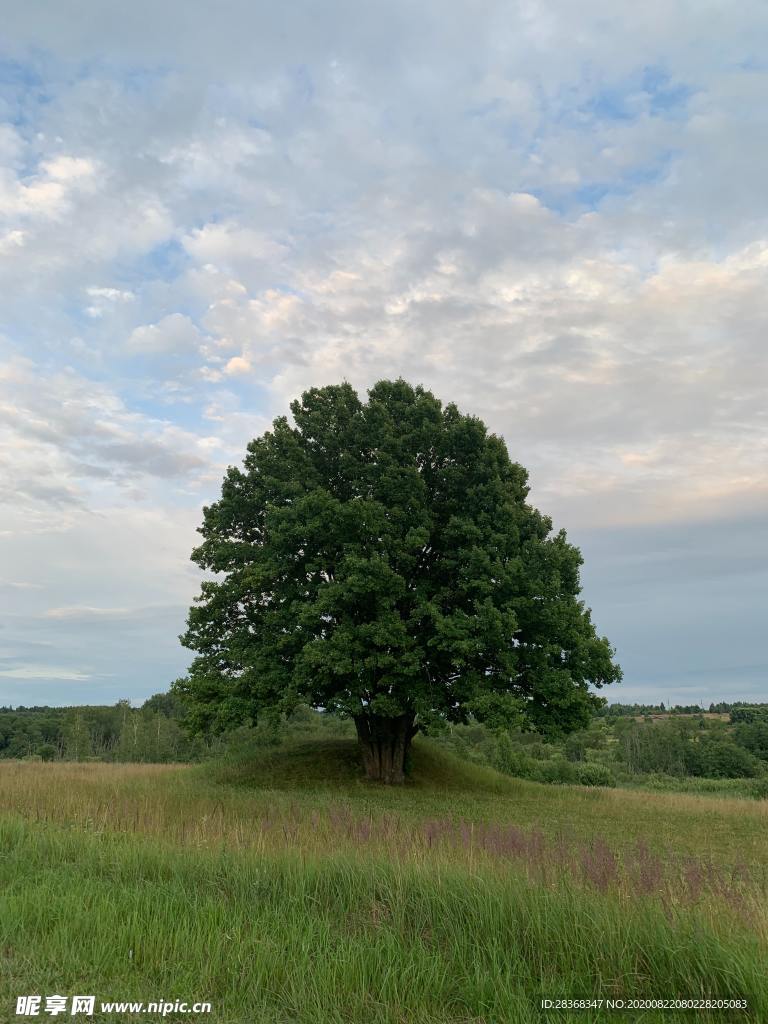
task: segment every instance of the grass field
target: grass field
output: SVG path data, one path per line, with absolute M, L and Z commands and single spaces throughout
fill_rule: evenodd
M 352 743 L 329 740 L 278 751 L 252 762 L 217 767 L 7 763 L 0 770 L 0 1020 L 14 1020 L 17 995 L 90 993 L 98 998 L 95 1016 L 37 1019 L 154 1020 L 158 1015 L 99 1014 L 99 1001 L 210 1001 L 211 1015 L 167 1014 L 164 1020 L 208 1020 L 217 1024 L 508 1024 L 547 1021 L 768 1020 L 766 897 L 768 893 L 767 801 L 536 785 L 459 762 L 421 741 L 414 746 L 412 782 L 401 789 L 379 789 L 360 780 Z M 541 1011 L 541 998 L 747 999 L 749 1011 Z

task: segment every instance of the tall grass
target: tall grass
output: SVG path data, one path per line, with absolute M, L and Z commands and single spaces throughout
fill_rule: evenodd
M 665 908 L 656 901 L 626 901 L 561 883 L 547 887 L 530 881 L 517 871 L 501 874 L 444 863 L 394 862 L 374 855 L 362 862 L 343 853 L 314 858 L 298 851 L 259 855 L 240 852 L 180 850 L 131 836 L 95 835 L 32 826 L 10 817 L 0 824 L 0 942 L 6 959 L 0 1003 L 9 1008 L 18 992 L 94 992 L 99 999 L 203 998 L 215 1004 L 215 1021 L 237 1024 L 296 1021 L 317 1024 L 434 1024 L 438 1022 L 541 1022 L 539 1002 L 543 996 L 609 996 L 626 998 L 671 995 L 748 998 L 754 1020 L 768 1017 L 768 994 L 760 939 L 734 917 L 715 919 L 690 908 Z M 581 1013 L 580 1021 L 607 1019 L 603 1013 Z M 644 1020 L 675 1020 L 676 1015 L 660 1013 Z
M 358 777 L 354 744 L 342 742 L 303 745 L 260 760 L 219 766 L 212 778 L 209 768 L 162 765 L 132 765 L 6 762 L 0 768 L 0 808 L 18 812 L 30 821 L 74 825 L 94 831 L 109 830 L 161 836 L 176 844 L 246 846 L 279 843 L 283 823 L 300 844 L 322 847 L 325 841 L 317 823 L 342 810 L 356 819 L 374 821 L 404 835 L 412 827 L 433 819 L 509 825 L 540 832 L 553 841 L 565 837 L 574 842 L 589 842 L 601 836 L 616 850 L 631 849 L 639 838 L 662 858 L 705 855 L 730 866 L 746 864 L 756 871 L 768 866 L 768 802 L 753 802 L 702 795 L 652 793 L 567 786 L 551 787 L 502 776 L 490 769 L 467 764 L 425 744 L 414 746 L 414 782 L 403 788 L 383 788 Z M 328 841 L 333 849 L 340 836 L 329 835 Z
M 768 870 L 764 805 L 705 797 L 540 786 L 457 762 L 425 744 L 414 749 L 415 783 L 398 790 L 370 786 L 358 777 L 351 745 L 335 741 L 220 767 L 214 778 L 197 767 L 7 763 L 0 771 L 0 1021 L 12 1021 L 15 996 L 27 993 L 94 993 L 98 1000 L 210 999 L 216 1024 L 509 1024 L 548 1021 L 662 1021 L 724 1019 L 722 1014 L 658 1011 L 620 1017 L 601 1011 L 547 1014 L 540 1010 L 541 997 L 747 998 L 751 1010 L 737 1019 L 768 1020 L 767 942 Z

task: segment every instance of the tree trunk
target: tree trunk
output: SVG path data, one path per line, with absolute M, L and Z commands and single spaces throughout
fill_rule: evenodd
M 409 713 L 394 717 L 388 717 L 377 715 L 365 715 L 355 716 L 355 721 L 359 745 L 366 774 L 368 779 L 389 784 L 403 784 L 405 760 L 412 739 L 418 730 L 414 725 L 414 713 Z

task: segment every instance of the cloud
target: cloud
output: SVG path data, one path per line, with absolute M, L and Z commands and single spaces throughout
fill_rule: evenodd
M 76 193 L 90 191 L 98 169 L 96 162 L 89 159 L 62 155 L 54 159 L 41 161 L 39 174 L 31 176 L 28 183 L 7 172 L 0 177 L 0 217 L 17 216 L 33 222 L 38 218 L 60 218 L 70 206 Z
M 154 605 L 130 608 L 122 607 L 107 607 L 74 605 L 46 609 L 43 618 L 87 624 L 112 620 L 126 623 L 131 621 L 138 622 L 156 621 L 160 617 L 170 616 L 176 618 L 187 609 L 177 605 Z
M 45 612 L 45 617 L 56 619 L 72 619 L 85 620 L 105 618 L 115 618 L 122 619 L 128 617 L 131 613 L 129 609 L 123 608 L 104 608 L 81 606 L 69 606 L 71 607 L 52 608 Z
M 204 337 L 189 317 L 175 312 L 163 318 L 155 324 L 143 325 L 135 328 L 128 339 L 127 346 L 137 352 L 152 354 L 196 352 L 204 342 Z
M 0 237 L 0 253 L 9 253 L 25 244 L 26 233 L 18 228 L 7 232 L 4 236 Z
M 768 15 L 756 0 L 702 14 L 688 5 L 653 1 L 626 14 L 597 1 L 457 6 L 448 19 L 435 0 L 364 7 L 337 0 L 323 14 L 261 10 L 238 0 L 227 19 L 211 6 L 77 3 L 22 7 L 4 29 L 3 50 L 13 63 L 0 88 L 0 359 L 0 469 L 4 482 L 2 543 L 10 578 L 26 580 L 30 563 L 44 590 L 13 591 L 28 618 L 12 626 L 29 643 L 44 624 L 74 650 L 86 634 L 110 638 L 95 672 L 110 679 L 121 637 L 140 625 L 115 613 L 190 600 L 197 576 L 187 562 L 202 504 L 215 498 L 224 470 L 304 388 L 348 379 L 362 391 L 378 378 L 404 375 L 483 418 L 531 473 L 532 499 L 569 530 L 619 531 L 622 544 L 645 555 L 646 577 L 620 562 L 650 601 L 664 567 L 653 532 L 718 524 L 711 536 L 727 550 L 727 528 L 766 511 L 765 351 L 768 226 L 764 195 Z M 629 675 L 651 687 L 654 667 L 631 638 L 660 625 L 643 604 L 618 620 L 607 601 L 603 613 L 631 653 Z M 178 670 L 186 654 L 145 623 L 146 655 L 129 648 L 131 678 Z M 733 611 L 721 648 L 724 667 L 737 639 L 749 664 L 759 662 Z M 680 597 L 702 617 L 718 585 L 709 578 Z M 705 547 L 679 563 L 681 575 L 694 579 Z M 689 630 L 677 647 L 679 667 L 699 635 Z M 669 607 L 669 623 L 686 619 Z
M 92 179 L 97 172 L 98 166 L 92 159 L 65 155 L 61 155 L 52 159 L 43 161 L 41 165 L 41 169 L 47 177 L 55 181 L 67 183 Z
M 211 439 L 184 430 L 169 421 L 147 416 L 129 409 L 113 390 L 68 370 L 42 378 L 29 360 L 17 360 L 0 369 L 0 436 L 5 440 L 0 456 L 0 474 L 5 480 L 2 503 L 18 508 L 26 506 L 31 515 L 50 520 L 62 507 L 74 509 L 97 506 L 106 496 L 128 491 L 139 481 L 177 481 L 182 485 L 194 487 L 200 475 L 211 471 Z
M 233 357 L 225 364 L 224 372 L 228 375 L 248 374 L 251 369 L 251 364 L 245 359 L 241 357 Z
M 88 294 L 92 297 L 112 301 L 119 301 L 123 302 L 132 301 L 136 296 L 131 292 L 113 288 L 97 287 L 93 286 L 86 289 Z
M 679 517 L 721 504 L 764 501 L 765 435 L 751 426 L 761 416 L 763 375 L 744 376 L 745 351 L 753 369 L 765 363 L 758 335 L 766 279 L 765 250 L 755 243 L 716 262 L 667 258 L 650 273 L 596 245 L 594 222 L 563 223 L 530 198 L 485 193 L 471 198 L 453 233 L 403 234 L 399 240 L 399 263 L 407 268 L 407 279 L 401 283 L 399 265 L 390 261 L 388 232 L 369 238 L 359 252 L 346 251 L 346 269 L 295 278 L 298 295 L 267 291 L 257 298 L 227 299 L 220 309 L 214 302 L 205 320 L 243 348 L 243 359 L 277 368 L 272 385 L 276 412 L 307 386 L 348 378 L 361 389 L 380 376 L 403 375 L 426 383 L 484 417 L 509 440 L 514 456 L 535 465 L 534 485 L 543 492 L 563 497 L 600 494 L 601 513 L 622 519 Z M 293 339 L 301 339 L 297 359 L 289 355 Z
M 118 303 L 127 303 L 135 300 L 135 294 L 130 291 L 107 287 L 89 286 L 85 291 L 92 300 L 92 304 L 86 307 L 85 311 L 90 317 L 98 318 L 110 313 Z
M 33 665 L 22 665 L 7 669 L 0 669 L 0 677 L 9 679 L 55 681 L 85 681 L 92 678 L 90 674 L 70 669 L 53 666 L 31 664 Z

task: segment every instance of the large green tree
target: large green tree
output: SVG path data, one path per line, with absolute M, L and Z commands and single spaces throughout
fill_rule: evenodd
M 599 700 L 589 689 L 621 678 L 608 641 L 596 634 L 589 611 L 578 598 L 580 554 L 561 531 L 552 535 L 552 521 L 527 503 L 527 472 L 509 458 L 504 442 L 477 419 L 401 380 L 376 383 L 364 403 L 349 384 L 311 389 L 291 405 L 293 424 L 284 416 L 248 446 L 243 469 L 228 468 L 220 500 L 204 510 L 203 541 L 191 558 L 211 574 L 190 613 L 183 643 L 198 653 L 187 677 L 174 685 L 188 703 L 193 728 L 221 730 L 260 715 L 287 712 L 300 702 L 353 717 L 367 776 L 386 782 L 401 782 L 409 744 L 417 731 L 441 721 L 464 722 L 470 714 L 493 725 L 523 724 L 558 735 L 585 725 Z

